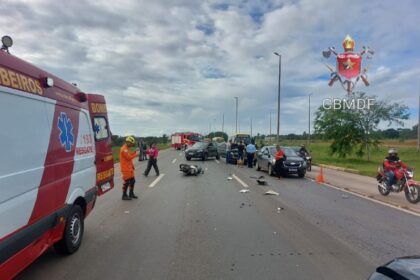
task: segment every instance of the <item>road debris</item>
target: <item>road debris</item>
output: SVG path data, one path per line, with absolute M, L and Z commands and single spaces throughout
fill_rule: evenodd
M 242 189 L 238 192 L 243 193 L 249 193 L 249 189 Z
M 126 214 L 129 214 L 131 212 L 127 210 L 128 211 L 123 212 Z
M 344 199 L 348 199 L 350 197 L 347 195 L 343 194 L 342 197 Z
M 263 194 L 268 195 L 277 195 L 277 196 L 280 194 L 272 190 L 269 190 Z
M 232 180 L 234 178 L 230 177 L 227 177 L 227 180 Z
M 282 207 L 278 207 L 277 209 L 277 213 L 281 213 L 279 212 L 285 209 Z

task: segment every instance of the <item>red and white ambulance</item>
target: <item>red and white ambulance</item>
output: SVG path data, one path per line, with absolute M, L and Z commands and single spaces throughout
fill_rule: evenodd
M 52 245 L 60 252 L 69 254 L 75 252 L 81 244 L 84 230 L 84 219 L 92 211 L 97 197 L 113 188 L 114 169 L 110 135 L 105 98 L 100 95 L 84 93 L 71 84 L 8 53 L 8 48 L 11 44 L 10 38 L 3 39 L 3 46 L 0 52 L 0 279 L 10 279 L 30 264 Z

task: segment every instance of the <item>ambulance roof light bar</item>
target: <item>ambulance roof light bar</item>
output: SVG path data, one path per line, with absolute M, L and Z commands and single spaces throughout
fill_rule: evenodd
M 10 53 L 9 50 L 9 48 L 13 45 L 13 41 L 11 37 L 7 35 L 5 35 L 4 37 L 3 35 L 1 42 L 2 40 L 2 45 L 1 50 L 6 51 L 4 52 Z

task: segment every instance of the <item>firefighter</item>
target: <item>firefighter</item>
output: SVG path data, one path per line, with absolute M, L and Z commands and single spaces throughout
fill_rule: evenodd
M 134 193 L 135 178 L 134 173 L 134 165 L 132 160 L 138 156 L 138 152 L 131 152 L 128 148 L 135 146 L 135 139 L 132 135 L 125 138 L 125 144 L 121 147 L 120 152 L 120 165 L 123 181 L 124 179 L 123 188 L 122 200 L 131 200 L 132 198 L 137 199 L 138 197 Z M 129 187 L 129 195 L 127 195 L 127 190 Z

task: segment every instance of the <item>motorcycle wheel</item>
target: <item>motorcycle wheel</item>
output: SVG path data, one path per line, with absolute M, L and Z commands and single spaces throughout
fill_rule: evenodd
M 385 183 L 380 183 L 381 185 L 378 185 L 378 190 L 381 195 L 385 196 L 389 195 L 390 191 L 390 190 L 386 188 L 381 186 L 383 184 Z
M 307 162 L 307 171 L 311 171 L 311 162 L 309 162 L 311 161 Z
M 406 198 L 410 203 L 415 204 L 419 202 L 420 200 L 420 186 L 412 186 L 411 189 L 412 189 L 412 193 L 411 194 L 407 186 L 405 189 L 404 188 Z

